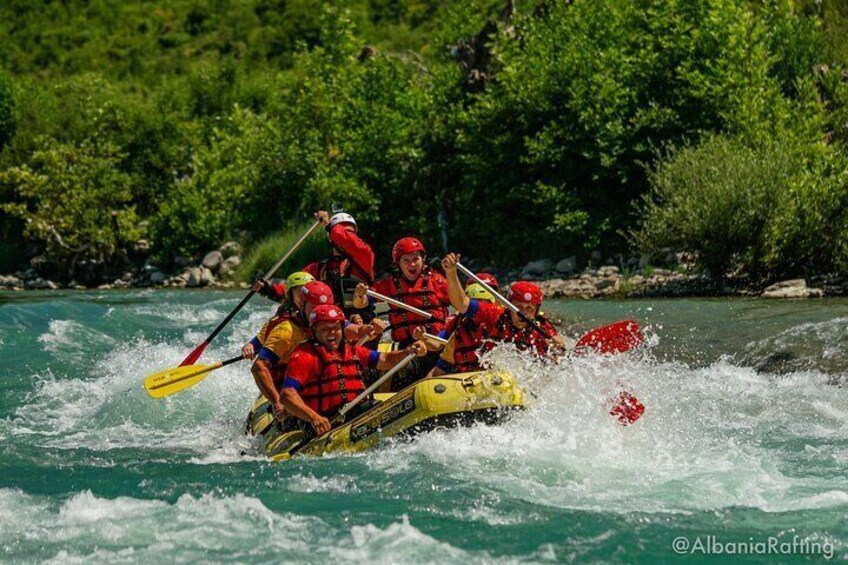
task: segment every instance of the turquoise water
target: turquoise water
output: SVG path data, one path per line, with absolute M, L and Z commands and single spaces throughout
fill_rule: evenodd
M 269 464 L 242 433 L 243 420 L 256 391 L 244 364 L 220 369 L 194 388 L 162 401 L 148 398 L 140 386 L 145 374 L 178 363 L 241 297 L 240 293 L 173 291 L 0 294 L 0 440 L 0 562 L 113 563 L 193 561 L 286 562 L 614 562 L 756 562 L 768 556 L 731 554 L 733 543 L 773 545 L 771 561 L 848 560 L 848 302 L 836 300 L 773 302 L 749 300 L 688 300 L 551 303 L 548 312 L 566 318 L 566 327 L 574 336 L 593 326 L 632 316 L 649 329 L 650 346 L 636 355 L 567 359 L 543 368 L 508 350 L 496 351 L 489 361 L 512 370 L 537 397 L 535 405 L 502 426 L 432 432 L 409 443 L 391 443 L 366 453 Z M 273 308 L 258 298 L 207 350 L 206 361 L 232 357 Z M 647 414 L 634 426 L 622 427 L 605 414 L 605 398 L 624 385 L 646 403 Z M 677 537 L 688 539 L 692 553 L 674 553 Z

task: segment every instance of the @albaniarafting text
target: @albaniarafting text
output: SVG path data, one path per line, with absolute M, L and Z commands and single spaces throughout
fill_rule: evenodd
M 684 536 L 676 537 L 672 543 L 672 550 L 677 554 L 728 555 L 816 555 L 828 560 L 833 557 L 834 549 L 832 541 L 815 541 L 797 536 L 784 539 L 772 536 L 760 539 L 750 537 L 746 540 L 722 540 L 714 535 L 688 537 Z

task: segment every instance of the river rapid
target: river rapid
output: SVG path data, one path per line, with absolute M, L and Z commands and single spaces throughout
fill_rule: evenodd
M 507 348 L 496 350 L 488 361 L 512 371 L 536 398 L 532 406 L 502 425 L 433 431 L 412 441 L 388 442 L 367 453 L 270 463 L 243 432 L 243 420 L 257 392 L 244 362 L 221 369 L 191 389 L 163 400 L 150 399 L 140 385 L 146 374 L 178 363 L 242 297 L 234 291 L 145 291 L 0 293 L 0 561 L 72 563 L 237 562 L 375 562 L 379 563 L 604 562 L 622 563 L 799 561 L 848 558 L 848 301 L 834 299 L 801 301 L 705 300 L 549 301 L 545 307 L 573 337 L 597 325 L 633 317 L 647 330 L 648 346 L 634 353 L 608 358 L 586 356 L 541 366 Z M 272 304 L 257 297 L 210 346 L 202 359 L 209 362 L 234 356 L 273 310 Z M 607 414 L 607 399 L 622 387 L 636 394 L 648 409 L 634 426 L 622 427 Z

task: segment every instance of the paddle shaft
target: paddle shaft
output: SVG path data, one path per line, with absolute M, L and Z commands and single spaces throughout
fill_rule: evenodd
M 366 291 L 366 295 L 394 306 L 419 315 L 427 319 L 432 318 L 432 314 L 414 307 L 402 302 L 381 294 L 369 289 Z
M 252 288 L 243 299 L 239 303 L 198 347 L 193 350 L 181 364 L 181 366 L 192 364 L 199 358 L 203 351 L 231 320 L 246 304 L 256 292 Z M 290 248 L 282 258 L 262 277 L 268 281 L 280 267 L 315 230 L 321 223 L 316 221 Z
M 548 339 L 552 337 L 540 327 L 537 322 L 527 316 L 513 304 L 498 292 L 459 262 L 457 262 L 456 266 L 458 270 L 473 280 L 480 285 L 497 299 L 505 306 L 512 311 L 528 324 L 543 337 Z
M 375 390 L 411 362 L 416 357 L 416 353 L 410 353 L 391 369 L 387 372 L 350 402 L 345 404 L 333 418 L 330 422 L 331 426 L 343 421 L 345 415 L 360 403 Z M 304 438 L 293 448 L 289 452 L 289 456 L 292 457 L 314 438 L 314 431 L 310 427 L 310 432 L 305 433 Z
M 203 367 L 197 371 L 187 374 L 175 379 L 169 380 L 167 382 L 157 385 L 149 386 L 152 391 L 166 386 L 170 386 L 174 384 L 197 376 L 201 374 L 206 373 L 242 360 L 245 357 L 241 354 L 225 361 L 220 361 Z
M 427 339 L 435 341 L 445 346 L 448 342 L 448 340 L 432 334 L 425 332 L 424 331 L 423 339 Z
M 271 278 L 282 265 L 321 224 L 321 222 L 316 221 L 290 248 L 286 254 L 276 263 L 271 268 L 264 276 L 263 278 L 267 280 Z

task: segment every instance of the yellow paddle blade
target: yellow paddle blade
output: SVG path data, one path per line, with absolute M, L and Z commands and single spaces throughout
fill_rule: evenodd
M 169 396 L 192 386 L 204 379 L 208 373 L 222 366 L 223 362 L 218 362 L 210 365 L 190 365 L 171 368 L 149 375 L 144 381 L 144 388 L 151 397 L 156 398 L 161 398 Z

